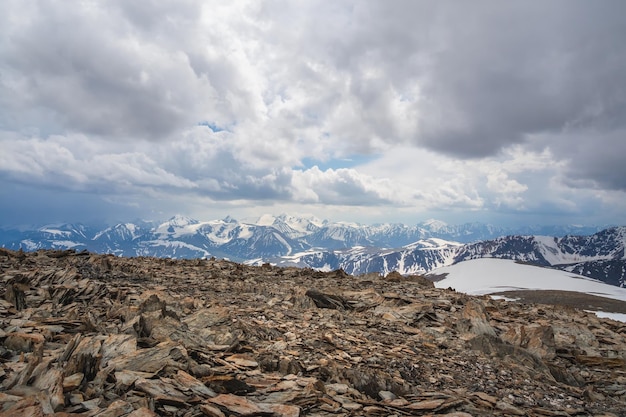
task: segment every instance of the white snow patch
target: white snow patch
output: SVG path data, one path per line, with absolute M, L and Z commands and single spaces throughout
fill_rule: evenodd
M 80 245 L 80 243 L 75 242 L 67 240 L 56 240 L 51 242 L 53 247 L 72 248 Z
M 256 225 L 263 226 L 271 226 L 274 222 L 276 219 L 275 217 L 269 214 L 265 214 L 261 216 L 254 222 Z
M 262 266 L 262 265 L 267 262 L 262 258 L 257 258 L 253 259 L 246 260 L 242 263 L 245 265 L 252 266 Z
M 110 227 L 98 232 L 97 232 L 93 239 L 93 240 L 97 240 L 98 239 L 106 233 L 112 230 L 112 228 Z
M 96 240 L 108 233 L 112 232 L 116 230 L 122 230 L 120 229 L 126 230 L 130 234 L 131 240 L 137 239 L 139 228 L 135 224 L 131 223 L 126 223 L 124 224 L 119 224 L 115 226 L 107 228 L 97 233 L 93 238 L 93 240 Z
M 539 244 L 540 250 L 545 259 L 552 265 L 564 263 L 565 256 L 561 251 L 557 244 L 554 237 L 537 235 L 533 237 Z
M 447 227 L 448 225 L 444 222 L 439 220 L 433 219 L 429 219 L 421 223 L 425 226 L 429 227 L 431 230 L 436 231 L 440 230 Z
M 37 249 L 39 247 L 37 243 L 32 240 L 28 239 L 26 239 L 21 241 L 21 244 L 23 244 L 26 250 L 33 251 Z
M 600 318 L 608 318 L 613 320 L 622 322 L 626 322 L 626 314 L 622 313 L 611 313 L 600 311 L 593 311 L 594 314 Z
M 292 252 L 292 248 L 285 239 L 281 237 L 278 233 L 273 233 L 274 237 L 287 248 L 287 254 L 289 254 Z
M 463 246 L 463 244 L 458 242 L 450 241 L 438 238 L 430 238 L 421 240 L 415 242 L 404 246 L 403 248 L 412 250 L 415 249 L 438 249 L 450 247 L 454 247 L 455 248 Z
M 306 250 L 308 251 L 299 252 L 289 255 L 287 255 L 281 256 L 281 259 L 294 261 L 299 262 L 300 262 L 302 257 L 309 256 L 313 256 L 315 255 L 320 256 L 324 253 L 323 251 L 315 250 Z
M 232 239 L 231 233 L 238 225 L 237 223 L 229 222 L 222 220 L 216 220 L 214 221 L 203 222 L 198 225 L 198 231 L 204 236 L 212 242 L 218 245 L 224 244 L 230 242 Z
M 242 224 L 241 226 L 241 230 L 238 235 L 238 238 L 247 239 L 253 236 L 253 234 L 252 227 Z
M 197 233 L 197 230 L 204 224 L 183 215 L 176 215 L 171 219 L 161 224 L 156 228 L 155 233 L 164 236 L 168 236 L 176 238 Z
M 320 268 L 318 268 L 316 269 L 322 272 L 331 272 L 333 270 L 329 264 L 326 264 Z
M 514 302 L 519 300 L 519 298 L 511 298 L 499 295 L 491 295 L 490 297 L 494 300 L 502 300 L 510 302 Z
M 71 235 L 71 232 L 67 231 L 64 231 L 56 229 L 46 228 L 40 229 L 41 232 L 49 233 L 50 234 L 63 236 L 67 236 Z
M 491 259 L 485 258 L 466 261 L 434 270 L 432 274 L 447 274 L 446 278 L 435 283 L 435 287 L 442 288 L 451 287 L 461 292 L 476 295 L 481 295 L 521 289 L 540 290 L 558 290 L 578 292 L 626 301 L 626 289 L 606 284 L 600 281 L 563 271 L 517 263 L 511 260 Z

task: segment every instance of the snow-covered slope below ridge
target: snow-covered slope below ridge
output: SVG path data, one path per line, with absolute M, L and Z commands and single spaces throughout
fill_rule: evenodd
M 500 293 L 521 290 L 551 290 L 575 292 L 622 301 L 626 302 L 626 289 L 606 284 L 600 281 L 564 271 L 524 264 L 511 260 L 482 258 L 465 261 L 452 265 L 436 269 L 430 273 L 433 278 L 444 276 L 444 278 L 434 283 L 437 288 L 453 288 L 457 291 L 473 295 L 480 295 Z M 626 321 L 626 314 L 611 312 L 595 312 L 601 317 L 607 317 L 617 320 Z M 507 293 L 506 296 L 516 297 L 515 293 Z M 603 309 L 596 307 L 591 310 Z
M 564 271 L 524 264 L 512 260 L 494 259 L 485 258 L 465 261 L 449 266 L 438 268 L 432 271 L 431 275 L 445 275 L 444 279 L 435 282 L 435 286 L 439 288 L 446 288 L 451 287 L 458 291 L 474 295 L 481 295 L 509 291 L 528 289 L 533 290 L 565 290 L 578 292 L 626 301 L 626 289 L 606 284 L 597 280 Z
M 566 236 L 561 238 L 542 236 L 509 236 L 465 245 L 460 248 L 454 260 L 455 263 L 470 259 L 491 258 L 510 259 L 528 262 L 542 266 L 547 266 L 578 273 L 582 275 L 599 279 L 609 284 L 626 287 L 626 258 L 625 254 L 626 240 L 626 226 L 606 229 L 589 236 Z

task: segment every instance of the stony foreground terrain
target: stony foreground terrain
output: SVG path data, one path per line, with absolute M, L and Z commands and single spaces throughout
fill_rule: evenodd
M 511 303 L 436 289 L 426 279 L 395 274 L 352 277 L 340 271 L 324 273 L 304 269 L 244 266 L 219 259 L 178 261 L 150 258 L 125 258 L 68 251 L 11 252 L 0 248 L 0 416 L 238 416 L 405 416 L 409 415 L 486 416 L 626 416 L 626 325 L 568 307 Z

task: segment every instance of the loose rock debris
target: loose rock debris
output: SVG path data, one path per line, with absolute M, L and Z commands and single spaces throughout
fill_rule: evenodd
M 69 416 L 134 417 L 167 416 L 263 416 L 286 417 L 309 416 L 626 416 L 626 325 L 571 308 L 513 303 L 437 289 L 421 277 L 348 276 L 342 271 L 324 273 L 306 269 L 245 266 L 223 260 L 177 260 L 146 258 L 125 258 L 70 251 L 11 252 L 0 248 L 0 416 Z

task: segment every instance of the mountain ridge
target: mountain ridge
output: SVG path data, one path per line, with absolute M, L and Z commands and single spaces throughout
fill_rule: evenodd
M 5 230 L 0 231 L 0 245 L 12 250 L 65 249 L 87 250 L 98 253 L 109 253 L 119 256 L 148 256 L 178 258 L 224 258 L 255 265 L 268 262 L 276 265 L 306 267 L 322 270 L 342 269 L 351 274 L 398 272 L 402 274 L 420 274 L 465 260 L 486 257 L 498 257 L 534 263 L 541 266 L 557 268 L 602 280 L 613 285 L 624 286 L 626 273 L 624 250 L 626 228 L 615 227 L 602 230 L 598 227 L 566 226 L 533 226 L 510 229 L 479 223 L 452 225 L 432 219 L 413 225 L 398 223 L 380 223 L 371 225 L 323 220 L 310 216 L 302 217 L 283 214 L 277 216 L 265 215 L 258 218 L 238 221 L 229 216 L 218 220 L 200 221 L 180 214 L 161 222 L 126 222 L 100 229 L 77 224 L 56 224 L 25 231 Z M 560 232 L 547 237 L 543 232 Z M 581 232 L 577 235 L 567 234 L 572 230 Z

